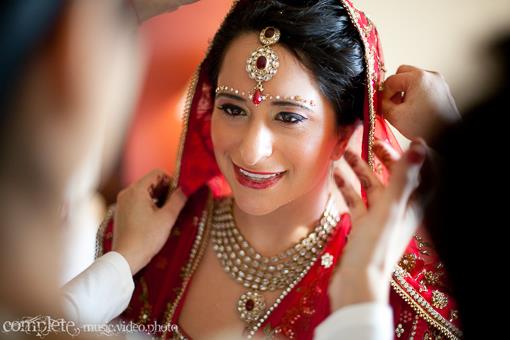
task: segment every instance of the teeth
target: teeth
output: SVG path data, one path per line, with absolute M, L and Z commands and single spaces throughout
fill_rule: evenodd
M 279 175 L 279 173 L 271 174 L 256 174 L 248 172 L 240 168 L 239 167 L 240 172 L 245 176 L 255 180 L 264 180 L 273 178 Z

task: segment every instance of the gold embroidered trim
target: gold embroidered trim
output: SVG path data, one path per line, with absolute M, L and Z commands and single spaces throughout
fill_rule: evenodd
M 371 58 L 375 57 L 371 53 L 371 52 L 367 38 L 363 33 L 363 31 L 357 19 L 359 16 L 354 7 L 342 0 L 341 1 L 342 5 L 347 11 L 352 23 L 354 24 L 363 42 L 365 51 L 364 56 L 367 72 L 366 77 L 368 89 L 369 113 L 368 149 L 368 164 L 371 169 L 374 170 L 374 158 L 372 150 L 374 142 L 375 126 L 374 92 L 375 80 L 372 84 L 372 74 L 375 78 L 375 72 Z
M 104 238 L 104 233 L 109 223 L 113 217 L 115 212 L 115 205 L 111 205 L 108 209 L 100 225 L 96 234 L 95 256 L 95 260 L 104 254 L 103 244 Z
M 438 309 L 444 309 L 448 304 L 448 300 L 447 296 L 443 293 L 437 290 L 434 290 L 433 293 L 432 302 L 433 306 L 437 308 Z
M 165 314 L 165 325 L 171 326 L 172 318 L 179 303 L 182 298 L 192 276 L 203 256 L 206 248 L 210 230 L 211 229 L 212 213 L 214 206 L 214 200 L 210 192 L 207 203 L 198 226 L 198 231 L 193 245 L 191 251 L 190 256 L 188 261 L 183 269 L 184 274 L 183 281 L 176 297 L 173 301 L 168 302 Z M 163 339 L 167 339 L 167 333 L 164 333 L 161 338 Z
M 405 331 L 402 324 L 400 322 L 397 326 L 397 328 L 395 330 L 395 334 L 397 338 L 400 338 Z
M 404 278 L 406 274 L 405 270 L 398 266 L 397 266 L 394 272 L 394 275 L 391 282 L 391 285 L 398 295 L 412 307 L 414 311 L 420 315 L 424 320 L 435 328 L 448 338 L 453 340 L 462 338 L 462 332 L 434 309 Z
M 424 276 L 427 283 L 427 284 L 436 286 L 440 284 L 440 278 L 443 273 L 438 273 L 430 271 L 424 271 Z
M 152 307 L 149 302 L 148 291 L 148 287 L 146 282 L 144 278 L 142 277 L 139 282 L 142 288 L 142 292 L 140 298 L 143 304 L 143 306 L 139 313 L 138 324 L 146 324 L 151 318 L 152 311 Z
M 415 254 L 411 253 L 409 254 L 405 254 L 401 259 L 399 263 L 399 266 L 408 272 L 411 272 L 414 268 L 415 267 L 417 258 Z
M 193 76 L 187 93 L 184 112 L 182 130 L 179 143 L 179 147 L 177 156 L 175 174 L 175 183 L 179 182 L 181 166 L 182 157 L 184 150 L 184 146 L 186 139 L 187 134 L 192 103 L 194 95 L 197 85 L 200 71 L 201 67 L 199 66 L 195 72 Z

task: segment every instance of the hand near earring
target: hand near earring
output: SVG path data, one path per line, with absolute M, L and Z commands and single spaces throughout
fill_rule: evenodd
M 388 304 L 391 277 L 393 269 L 403 254 L 421 220 L 421 211 L 410 198 L 419 183 L 419 172 L 426 155 L 426 146 L 420 142 L 413 142 L 408 151 L 400 158 L 389 146 L 377 141 L 373 149 L 377 156 L 391 172 L 389 184 L 385 187 L 361 158 L 353 153 L 346 150 L 345 159 L 359 179 L 367 194 L 368 209 L 354 188 L 344 180 L 340 174 L 335 174 L 336 182 L 349 208 L 352 222 L 352 230 L 329 287 L 329 293 L 332 311 L 348 305 L 372 302 Z
M 385 117 L 399 132 L 409 139 L 423 138 L 427 143 L 431 143 L 435 135 L 447 125 L 458 121 L 461 117 L 447 83 L 441 74 L 402 64 L 398 69 L 395 75 L 388 77 L 383 85 L 381 106 Z
M 165 13 L 173 11 L 184 5 L 191 4 L 200 0 L 130 0 L 136 12 L 138 18 L 141 23 L 155 16 Z

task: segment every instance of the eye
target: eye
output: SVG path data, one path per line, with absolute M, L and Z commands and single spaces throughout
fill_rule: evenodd
M 241 108 L 238 106 L 231 104 L 223 104 L 218 106 L 218 109 L 222 110 L 226 115 L 233 117 L 242 116 L 246 116 L 246 112 Z
M 300 123 L 307 119 L 303 116 L 299 114 L 290 112 L 281 112 L 276 115 L 276 120 L 279 120 L 285 123 L 294 124 Z

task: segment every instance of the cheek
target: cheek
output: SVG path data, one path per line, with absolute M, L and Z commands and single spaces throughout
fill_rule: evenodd
M 222 142 L 222 138 L 221 140 L 222 132 L 221 134 L 222 127 L 219 121 L 218 122 L 217 113 L 213 112 L 211 120 L 211 137 L 215 153 L 217 149 L 221 148 Z
M 336 141 L 334 135 L 326 134 L 322 131 L 320 132 L 312 133 L 308 133 L 300 138 L 295 140 L 291 143 L 287 143 L 284 152 L 285 156 L 293 165 L 294 171 L 304 177 L 312 175 L 318 175 L 328 169 L 331 162 L 331 157 Z
M 224 153 L 232 149 L 236 144 L 236 135 L 237 137 L 236 129 L 233 129 L 229 123 L 221 116 L 223 113 L 215 111 L 212 116 L 211 123 L 211 135 L 213 146 L 214 152 L 217 158 L 217 161 L 221 163 L 220 156 Z

